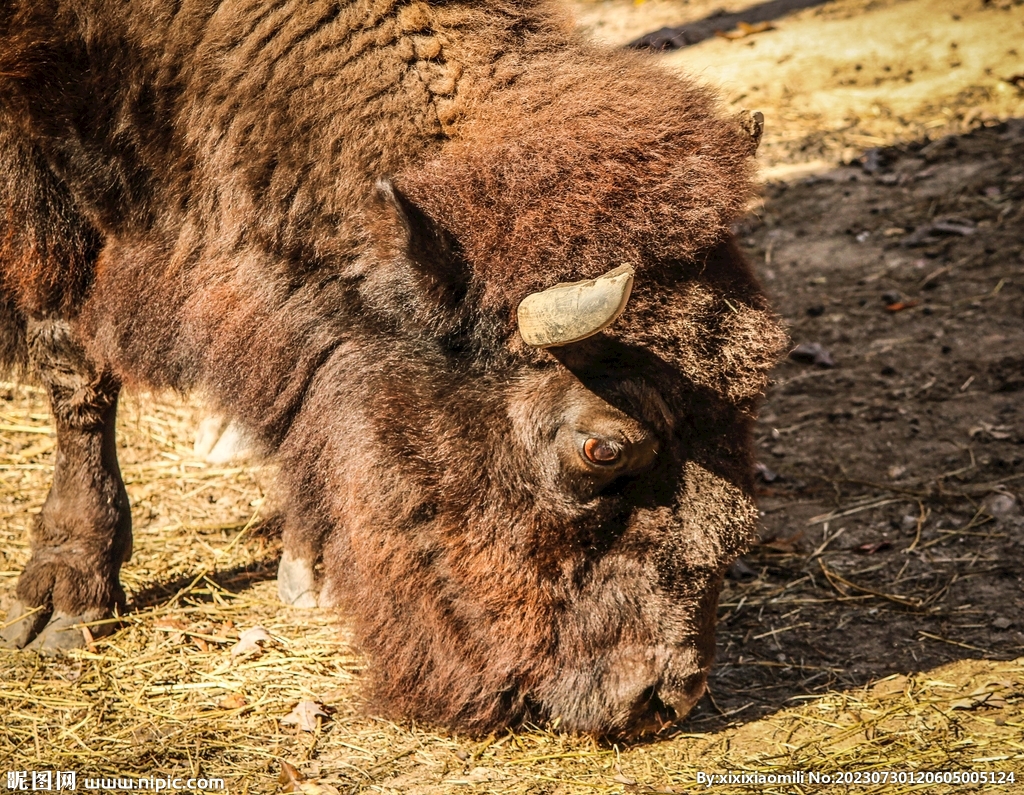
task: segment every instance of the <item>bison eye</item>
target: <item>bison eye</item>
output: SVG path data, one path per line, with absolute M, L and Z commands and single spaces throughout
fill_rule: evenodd
M 583 453 L 585 458 L 590 462 L 594 464 L 605 466 L 615 463 L 619 459 L 621 452 L 621 448 L 615 443 L 610 440 L 592 437 L 587 439 L 583 445 Z

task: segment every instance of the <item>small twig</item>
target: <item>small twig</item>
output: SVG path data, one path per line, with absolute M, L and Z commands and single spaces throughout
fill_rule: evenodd
M 823 560 L 819 558 L 818 561 L 823 573 L 836 590 L 843 596 L 848 596 L 836 585 L 839 583 L 862 593 L 884 599 L 898 604 L 916 609 L 920 609 L 924 604 L 919 600 L 892 594 L 888 594 L 863 587 L 853 583 L 827 568 Z
M 926 509 L 922 501 L 918 500 L 919 514 L 916 524 L 916 528 L 915 537 L 911 545 L 904 550 L 904 554 L 914 551 L 920 541 L 923 526 L 928 517 L 930 511 Z
M 968 644 L 949 639 L 923 631 L 919 630 L 918 634 L 926 638 L 945 643 L 970 650 L 981 652 L 987 654 L 992 654 L 990 650 L 985 649 Z
M 834 519 L 849 516 L 864 511 L 880 507 L 896 502 L 901 501 L 896 498 L 887 498 L 852 507 L 845 510 L 837 511 L 833 511 L 827 514 L 823 514 L 813 517 L 806 522 L 807 526 L 820 523 Z
M 958 581 L 959 577 L 959 574 L 954 574 L 946 584 L 930 595 L 923 600 L 922 606 L 928 606 L 937 602 L 947 593 L 954 583 Z
M 830 544 L 844 532 L 848 528 L 842 527 L 826 539 L 812 554 L 807 560 L 813 560 L 819 557 Z
M 855 479 L 843 479 L 845 484 L 865 486 L 881 491 L 897 494 L 902 494 L 915 499 L 925 499 L 928 495 L 919 491 L 914 491 L 905 486 L 913 485 L 913 481 L 902 486 L 898 486 L 870 481 Z
M 167 608 L 173 607 L 181 597 L 188 593 L 203 579 L 208 575 L 210 570 L 208 568 L 204 568 L 190 583 L 172 596 L 162 607 Z
M 948 531 L 939 531 L 943 534 L 938 538 L 932 540 L 920 547 L 921 550 L 927 549 L 945 540 L 951 535 L 966 534 L 973 528 L 987 523 L 993 521 L 994 518 L 984 513 L 984 509 L 979 509 L 967 524 L 960 528 L 955 528 Z M 979 517 L 982 517 L 979 521 Z
M 798 624 L 771 630 L 771 631 L 756 635 L 751 639 L 756 640 L 770 636 L 774 636 L 783 632 L 812 625 L 806 621 L 802 623 Z
M 45 609 L 45 605 L 41 605 L 33 608 L 4 623 L 0 624 L 0 629 L 5 629 L 8 627 Z
M 821 478 L 836 487 L 837 482 L 868 487 L 881 491 L 896 494 L 903 494 L 920 501 L 942 499 L 968 499 L 984 495 L 1004 484 L 1024 479 L 1024 473 L 1011 475 L 998 480 L 975 484 L 968 484 L 955 492 L 942 489 L 943 480 L 977 469 L 972 450 L 967 449 L 972 458 L 972 464 L 931 477 L 916 478 L 906 482 L 901 487 L 872 481 L 848 478 Z M 813 524 L 847 515 L 842 513 L 821 514 L 808 520 L 808 524 Z M 906 487 L 912 485 L 930 485 L 932 490 L 924 492 L 912 490 Z M 859 511 L 875 507 L 876 503 L 854 505 L 850 510 Z M 891 502 L 899 501 L 894 498 Z
M 773 386 L 778 389 L 793 383 L 799 382 L 811 378 L 823 376 L 833 372 L 831 369 L 816 369 L 806 371 L 787 379 L 782 379 L 775 381 Z
M 221 554 L 226 554 L 231 551 L 244 535 L 256 524 L 260 511 L 258 506 L 248 521 L 229 543 L 221 550 Z

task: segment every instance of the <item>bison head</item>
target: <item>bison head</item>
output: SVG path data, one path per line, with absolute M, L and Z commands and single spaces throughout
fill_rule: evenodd
M 504 319 L 469 318 L 466 333 L 428 334 L 415 322 L 342 343 L 316 380 L 290 442 L 296 464 L 285 468 L 298 504 L 316 494 L 321 501 L 291 519 L 301 524 L 293 554 L 318 563 L 322 579 L 321 603 L 342 605 L 353 618 L 361 644 L 370 657 L 375 710 L 478 731 L 524 720 L 548 720 L 570 730 L 630 733 L 656 728 L 686 714 L 702 694 L 713 653 L 716 603 L 722 572 L 754 535 L 748 439 L 752 408 L 781 336 L 732 244 L 717 245 L 700 261 L 638 274 L 632 297 L 618 322 L 586 338 L 544 349 L 530 347 Z M 405 287 L 425 303 L 460 290 L 437 289 L 413 276 Z M 412 275 L 416 266 L 404 261 L 399 269 Z

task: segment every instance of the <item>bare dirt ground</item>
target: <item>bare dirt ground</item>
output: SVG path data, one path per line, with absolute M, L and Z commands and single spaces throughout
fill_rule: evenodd
M 169 398 L 132 397 L 122 413 L 121 450 L 136 531 L 136 551 L 123 576 L 132 604 L 124 630 L 60 661 L 0 652 L 0 776 L 7 770 L 75 770 L 84 775 L 201 775 L 225 777 L 230 792 L 527 793 L 753 791 L 742 783 L 697 784 L 697 773 L 860 773 L 861 781 L 832 784 L 757 783 L 761 792 L 1024 792 L 1024 39 L 1024 4 L 975 0 L 841 0 L 773 18 L 768 30 L 743 30 L 651 57 L 721 86 L 726 103 L 764 112 L 763 198 L 736 230 L 804 356 L 780 363 L 757 430 L 764 541 L 732 569 L 721 604 L 718 662 L 709 694 L 688 720 L 661 738 L 623 747 L 531 729 L 479 741 L 383 722 L 359 713 L 360 658 L 351 652 L 332 615 L 278 606 L 272 581 L 278 546 L 261 486 L 269 473 L 202 464 L 190 450 L 200 410 Z M 0 595 L 10 593 L 27 553 L 28 528 L 46 493 L 54 443 L 42 395 L 26 386 L 0 387 Z M 719 4 L 702 0 L 576 0 L 576 18 L 589 35 L 618 46 L 663 27 L 707 21 Z M 880 772 L 1015 772 L 1016 784 L 944 783 L 870 780 Z M 239 653 L 234 643 L 256 624 L 268 631 L 262 648 Z M 287 719 L 302 701 L 322 707 L 305 728 Z

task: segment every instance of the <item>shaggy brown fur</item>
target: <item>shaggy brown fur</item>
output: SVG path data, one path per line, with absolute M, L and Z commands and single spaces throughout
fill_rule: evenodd
M 662 72 L 644 55 L 605 52 L 579 42 L 557 10 L 542 0 L 463 2 L 252 0 L 168 4 L 154 0 L 0 0 L 0 365 L 32 362 L 54 395 L 61 463 L 17 592 L 24 606 L 44 605 L 57 617 L 85 616 L 117 605 L 117 568 L 129 549 L 126 505 L 110 443 L 118 382 L 208 391 L 283 462 L 288 555 L 317 571 L 321 602 L 345 606 L 372 661 L 377 709 L 478 731 L 529 718 L 587 731 L 639 731 L 689 709 L 702 692 L 712 654 L 714 616 L 721 571 L 753 536 L 748 424 L 782 337 L 727 230 L 750 196 L 751 141 L 738 124 L 720 118 L 708 90 Z M 635 292 L 623 317 L 604 334 L 547 353 L 525 347 L 515 330 L 515 307 L 525 295 L 563 281 L 593 277 L 624 262 L 637 269 Z M 58 362 L 83 383 L 75 404 L 97 418 L 83 440 L 64 427 Z M 626 454 L 612 469 L 589 466 L 579 450 L 587 437 L 611 438 Z M 29 349 L 25 332 L 37 327 L 61 330 L 62 345 Z M 22 623 L 7 640 L 15 646 L 58 631 Z M 640 443 L 658 449 L 653 464 L 630 464 L 629 451 Z M 83 506 L 113 506 L 65 517 L 70 493 Z M 70 536 L 88 571 L 70 565 Z M 58 563 L 69 588 L 44 573 Z

